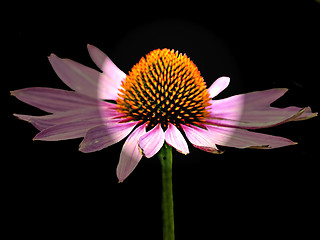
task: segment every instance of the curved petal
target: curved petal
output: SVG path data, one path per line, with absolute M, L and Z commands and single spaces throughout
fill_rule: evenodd
M 161 127 L 161 125 L 159 122 L 154 128 L 140 137 L 139 142 L 139 146 L 142 151 L 143 155 L 147 157 L 147 158 L 151 158 L 153 156 L 160 150 L 164 143 L 164 133 Z
M 53 68 L 61 80 L 68 86 L 72 89 L 78 92 L 83 94 L 94 98 L 116 100 L 117 96 L 117 89 L 119 88 L 114 80 L 104 74 L 69 59 L 62 59 L 53 54 L 49 55 L 49 60 Z
M 126 76 L 126 74 L 122 71 L 113 63 L 109 57 L 100 50 L 94 46 L 88 44 L 87 47 L 90 55 L 92 59 L 99 68 L 108 76 L 117 82 L 120 85 L 117 87 L 120 87 L 121 82 Z
M 184 154 L 188 154 L 189 152 L 188 146 L 186 141 L 181 133 L 178 129 L 177 127 L 170 123 L 169 122 L 167 130 L 165 132 L 165 140 L 169 145 L 173 147 L 179 152 Z
M 98 96 L 99 99 L 115 100 L 115 101 L 117 100 L 119 91 L 120 85 L 117 81 L 106 75 L 102 73 L 99 76 Z
M 121 116 L 121 114 L 115 110 L 104 108 L 102 112 L 100 107 L 91 107 L 89 108 L 81 108 L 73 110 L 58 112 L 49 115 L 39 116 L 34 116 L 18 114 L 12 114 L 16 117 L 22 120 L 27 121 L 39 130 L 41 131 L 45 129 L 56 125 L 73 122 L 89 120 L 94 119 L 101 119 L 101 123 L 106 120 L 115 118 Z
M 306 107 L 304 112 L 299 116 L 298 116 L 290 121 L 300 121 L 309 119 L 317 116 L 318 114 L 317 112 L 313 113 L 310 107 Z
M 208 123 L 217 125 L 253 129 L 270 127 L 290 121 L 313 117 L 317 114 L 312 114 L 310 108 L 308 114 L 303 114 L 306 109 L 295 107 L 280 108 L 270 107 L 271 103 L 283 95 L 288 89 L 269 89 L 271 90 L 252 92 L 253 93 L 242 94 L 219 100 L 211 101 L 211 105 L 208 109 L 209 113 Z M 303 115 L 301 119 L 299 115 Z
M 239 120 L 220 119 L 218 118 L 208 119 L 207 122 L 211 124 L 216 125 L 226 126 L 239 128 L 252 129 L 265 128 L 274 126 L 285 123 L 291 121 L 298 121 L 300 120 L 299 116 L 303 114 L 305 110 L 297 107 L 290 107 L 282 109 L 269 107 L 268 109 L 262 110 L 248 110 L 243 112 Z M 310 113 L 304 116 L 301 120 L 307 119 L 317 115 Z
M 222 151 L 218 150 L 214 142 L 210 137 L 210 132 L 204 129 L 197 127 L 193 126 L 191 127 L 181 124 L 180 125 L 184 131 L 188 139 L 193 145 L 194 146 L 202 150 L 212 153 L 219 154 L 223 153 Z
M 11 94 L 16 97 L 21 101 L 45 111 L 51 113 L 56 113 L 54 112 L 73 110 L 79 108 L 83 108 L 96 106 L 100 102 L 95 99 L 89 97 L 75 92 L 58 89 L 39 87 L 31 87 L 33 88 L 28 88 L 12 91 Z
M 120 155 L 120 159 L 116 171 L 119 182 L 123 182 L 135 168 L 141 159 L 142 158 L 142 154 L 140 152 L 138 145 L 138 141 L 141 136 L 146 133 L 146 123 L 145 123 L 134 130 L 127 139 L 124 144 Z
M 36 128 L 40 131 L 53 126 L 55 125 L 49 123 L 43 122 L 45 123 L 42 123 L 41 119 L 39 124 L 37 120 L 41 118 L 41 117 L 50 116 L 52 115 L 38 116 L 27 115 L 19 114 L 13 114 L 15 117 L 21 120 L 26 121 L 30 123 Z
M 208 89 L 209 95 L 210 93 L 210 98 L 214 98 L 216 96 L 221 92 L 228 86 L 230 82 L 230 78 L 228 77 L 220 77 L 214 82 L 212 84 Z
M 83 121 L 78 121 L 59 124 L 45 129 L 38 133 L 33 139 L 34 140 L 49 141 L 57 141 L 84 137 L 87 131 L 92 128 L 101 125 L 102 123 L 101 119 L 97 119 L 93 120 Z
M 227 127 L 215 126 L 206 126 L 209 132 L 209 136 L 216 144 L 224 146 L 239 148 L 248 148 L 269 149 L 276 148 L 298 144 L 288 139 L 281 137 L 275 136 L 259 133 L 253 132 L 243 129 L 231 128 Z
M 270 106 L 270 104 L 282 96 L 288 89 L 282 88 L 273 89 L 262 91 L 257 91 L 249 93 L 236 95 L 224 99 L 218 100 L 210 100 L 211 105 L 207 108 L 210 112 L 210 117 L 215 118 L 219 118 L 233 120 L 237 120 L 241 117 L 243 112 L 247 112 L 250 110 L 264 110 Z
M 131 122 L 121 123 L 117 122 L 113 123 L 108 123 L 90 129 L 86 134 L 83 140 L 80 145 L 79 150 L 85 153 L 91 152 L 98 151 L 109 146 L 114 144 L 120 141 L 128 135 L 132 130 L 139 122 L 135 121 L 136 122 Z

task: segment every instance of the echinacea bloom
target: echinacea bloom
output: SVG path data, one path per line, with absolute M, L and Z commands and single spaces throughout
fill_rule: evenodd
M 140 60 L 127 75 L 123 72 L 102 52 L 92 45 L 88 45 L 89 54 L 102 73 L 68 59 L 62 59 L 53 54 L 49 56 L 49 60 L 54 70 L 64 83 L 74 91 L 39 87 L 28 88 L 14 91 L 11 93 L 20 100 L 28 104 L 50 113 L 49 115 L 37 116 L 14 114 L 17 118 L 30 122 L 40 131 L 33 140 L 56 141 L 84 137 L 79 150 L 86 153 L 100 150 L 118 142 L 128 136 L 123 146 L 117 170 L 117 175 L 120 182 L 124 180 L 135 168 L 143 155 L 149 158 L 155 155 L 162 147 L 165 142 L 182 154 L 189 154 L 189 149 L 186 139 L 195 147 L 211 153 L 222 153 L 216 145 L 240 148 L 251 148 L 272 149 L 297 144 L 286 138 L 253 132 L 248 130 L 270 127 L 291 121 L 305 120 L 318 115 L 311 112 L 310 108 L 289 107 L 281 109 L 269 106 L 288 90 L 284 88 L 278 88 L 241 94 L 218 100 L 212 100 L 229 85 L 230 80 L 227 76 L 219 78 L 208 88 L 195 64 L 186 56 L 172 50 L 165 49 L 152 51 Z

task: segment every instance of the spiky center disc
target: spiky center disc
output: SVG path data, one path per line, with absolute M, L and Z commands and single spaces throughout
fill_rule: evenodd
M 148 122 L 149 129 L 159 122 L 165 130 L 169 122 L 179 127 L 179 123 L 186 124 L 199 124 L 203 121 L 207 114 L 206 107 L 210 105 L 209 102 L 210 98 L 204 81 L 196 65 L 185 55 L 179 54 L 177 51 L 165 49 L 157 49 L 146 55 L 146 58 L 142 57 L 140 61 L 134 66 L 122 83 L 117 103 L 120 112 L 124 113 L 127 117 L 145 122 Z

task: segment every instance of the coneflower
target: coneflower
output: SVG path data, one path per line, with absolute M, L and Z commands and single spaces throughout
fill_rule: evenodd
M 126 76 L 105 54 L 92 45 L 88 45 L 90 56 L 102 72 L 90 68 L 68 59 L 62 59 L 53 54 L 49 58 L 52 67 L 63 82 L 74 91 L 40 87 L 28 88 L 10 92 L 20 100 L 51 114 L 43 116 L 36 116 L 13 114 L 18 118 L 29 122 L 41 131 L 34 137 L 34 140 L 55 141 L 84 137 L 79 149 L 84 153 L 98 151 L 120 141 L 128 136 L 123 146 L 117 170 L 117 176 L 120 182 L 127 178 L 137 165 L 143 156 L 149 158 L 158 153 L 163 167 L 163 200 L 164 222 L 164 239 L 173 239 L 173 209 L 171 178 L 171 165 L 172 159 L 171 148 L 175 148 L 179 153 L 189 154 L 189 148 L 186 139 L 195 147 L 211 153 L 222 153 L 216 145 L 240 148 L 250 148 L 271 149 L 297 144 L 286 138 L 248 131 L 248 129 L 266 128 L 292 121 L 299 121 L 315 117 L 318 113 L 312 113 L 310 108 L 289 107 L 281 109 L 269 105 L 283 95 L 288 89 L 279 88 L 237 95 L 218 100 L 212 100 L 229 85 L 230 80 L 227 76 L 219 78 L 208 88 L 197 67 L 186 55 L 173 50 L 165 49 L 158 49 L 151 52 L 141 59 Z

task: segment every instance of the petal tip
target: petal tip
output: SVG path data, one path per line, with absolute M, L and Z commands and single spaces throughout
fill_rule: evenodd
M 98 50 L 97 47 L 96 47 L 93 45 L 88 43 L 87 45 L 87 49 L 89 53 L 89 54 L 91 57 L 95 54 L 96 54 Z
M 286 92 L 290 89 L 287 88 L 277 88 L 278 90 Z
M 80 144 L 78 150 L 83 153 L 87 153 L 90 151 L 86 150 L 86 149 L 84 145 L 85 144 Z
M 93 45 L 88 43 L 87 46 L 87 48 L 97 48 Z
M 282 96 L 283 95 L 289 91 L 289 89 L 287 88 L 278 88 L 279 91 L 282 92 Z
M 214 154 L 219 154 L 220 155 L 224 153 L 225 151 L 224 150 L 214 149 L 214 151 L 210 152 Z
M 13 113 L 13 115 L 16 119 L 29 122 L 31 121 L 29 119 L 25 119 L 21 118 L 21 115 L 19 114 Z
M 210 98 L 214 98 L 215 97 L 219 94 L 226 88 L 227 88 L 230 83 L 230 77 L 222 76 L 215 80 L 208 89 L 210 96 Z
M 53 53 L 51 53 L 48 57 L 49 59 L 54 57 L 58 57 Z
M 230 77 L 224 76 L 220 77 L 220 78 L 225 80 L 226 81 L 230 81 Z
M 93 47 L 94 49 L 94 46 L 90 44 L 87 44 L 87 48 L 89 52 L 90 52 Z

